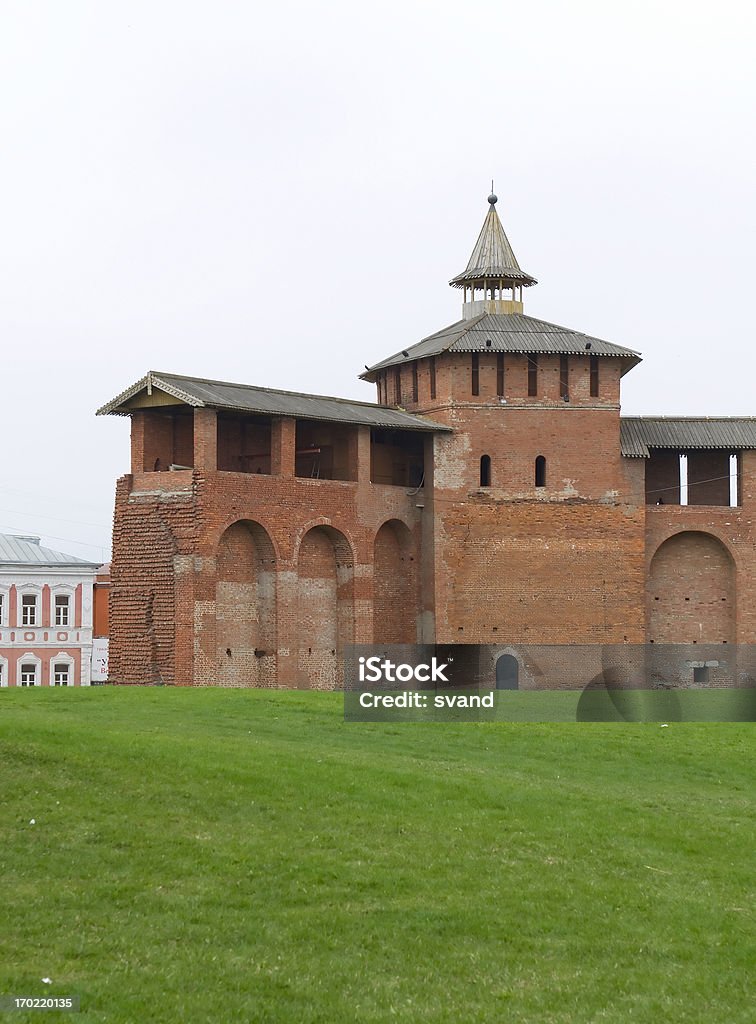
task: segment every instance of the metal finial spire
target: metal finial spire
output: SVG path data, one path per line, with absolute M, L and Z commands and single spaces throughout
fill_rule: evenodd
M 488 202 L 493 207 L 496 203 L 498 198 L 494 192 L 494 182 L 492 178 L 491 187 L 491 193 L 488 198 Z

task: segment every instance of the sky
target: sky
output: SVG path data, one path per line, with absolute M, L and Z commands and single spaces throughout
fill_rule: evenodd
M 756 348 L 751 320 L 755 220 L 756 6 L 743 2 L 549 2 L 384 0 L 383 4 L 165 0 L 1 0 L 0 19 L 0 532 L 39 535 L 47 546 L 98 562 L 109 557 L 115 480 L 129 469 L 128 420 L 94 411 L 152 370 L 374 401 L 374 387 L 357 379 L 362 369 L 461 318 L 461 294 L 447 282 L 464 269 L 484 218 L 492 178 L 499 198 L 497 209 L 520 264 L 540 282 L 525 292 L 525 312 L 639 350 L 645 360 L 624 379 L 623 414 L 755 415 Z

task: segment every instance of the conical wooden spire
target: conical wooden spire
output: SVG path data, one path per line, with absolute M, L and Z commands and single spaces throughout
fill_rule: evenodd
M 475 315 L 479 312 L 522 312 L 522 289 L 537 283 L 536 279 L 521 269 L 505 233 L 495 208 L 497 196 L 492 192 L 488 199 L 490 205 L 480 233 L 465 270 L 450 281 L 450 286 L 465 289 L 465 316 Z M 475 301 L 475 293 L 480 289 L 483 293 L 483 300 Z M 511 299 L 503 299 L 504 289 L 511 290 Z M 470 290 L 471 303 L 467 301 L 467 289 Z M 486 308 L 479 308 L 481 301 L 485 302 Z

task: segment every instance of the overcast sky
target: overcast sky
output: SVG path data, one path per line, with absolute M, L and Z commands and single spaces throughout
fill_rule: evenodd
M 754 4 L 743 2 L 498 2 L 268 3 L 176 0 L 0 0 L 0 326 L 2 342 L 0 532 L 38 533 L 49 546 L 94 560 L 109 556 L 114 483 L 129 467 L 128 420 L 94 417 L 94 411 L 151 369 L 373 401 L 375 388 L 356 379 L 361 369 L 460 318 L 461 294 L 446 283 L 465 266 L 486 212 L 491 178 L 499 196 L 498 210 L 520 264 L 541 283 L 525 292 L 525 312 L 640 350 L 645 360 L 624 379 L 623 412 L 630 414 L 756 415 L 753 312 L 755 135 Z

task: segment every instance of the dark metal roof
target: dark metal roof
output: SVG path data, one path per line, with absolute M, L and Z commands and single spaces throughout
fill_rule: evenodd
M 465 270 L 448 282 L 455 287 L 462 287 L 467 284 L 487 279 L 492 282 L 499 279 L 510 282 L 516 282 L 525 286 L 529 286 L 537 283 L 535 278 L 521 270 L 495 209 L 496 196 L 489 197 L 490 208 Z
M 621 454 L 632 457 L 648 457 L 652 448 L 683 450 L 688 449 L 722 449 L 732 451 L 756 449 L 756 417 L 621 417 Z
M 191 407 L 205 407 L 251 413 L 366 425 L 379 428 L 424 431 L 429 432 L 450 430 L 451 429 L 426 418 L 391 408 L 333 397 L 321 396 L 190 377 L 150 370 L 147 375 L 96 411 L 98 415 L 131 415 L 136 409 L 128 405 L 129 400 L 143 392 L 151 393 L 152 389 L 157 389 Z
M 405 350 L 407 355 L 400 352 L 376 364 L 360 376 L 367 380 L 375 380 L 377 372 L 387 367 L 446 352 L 496 352 L 583 355 L 587 354 L 621 358 L 623 374 L 642 360 L 639 353 L 568 328 L 557 325 L 521 314 L 497 314 L 485 313 L 472 319 L 464 319 L 447 327 Z

